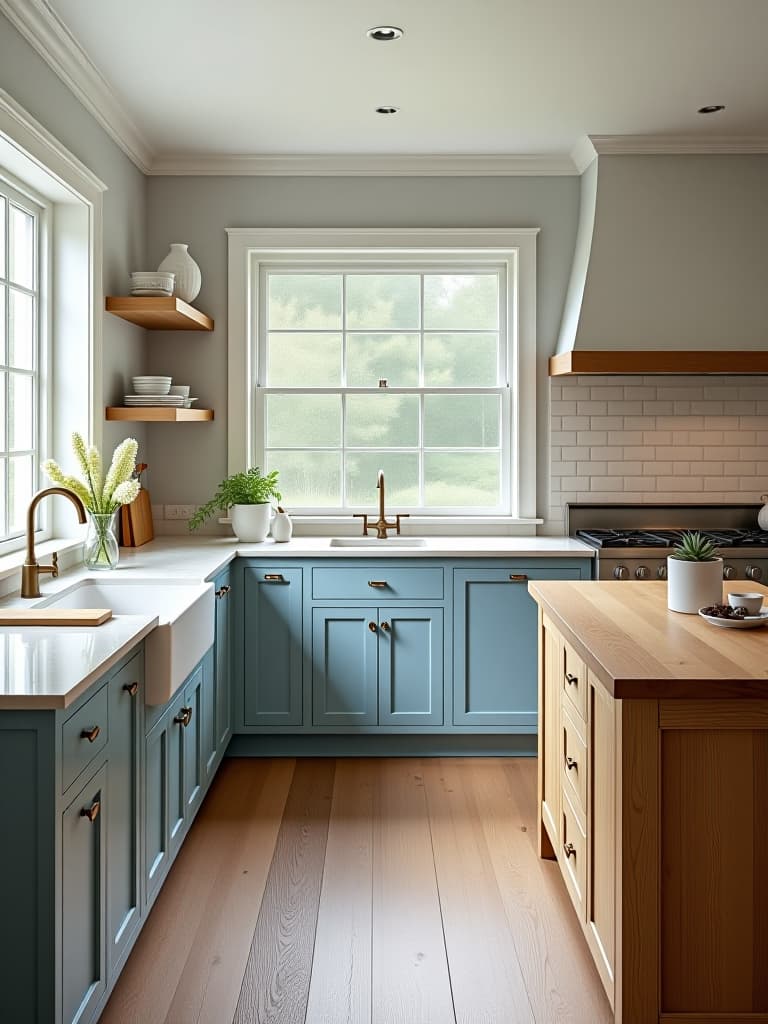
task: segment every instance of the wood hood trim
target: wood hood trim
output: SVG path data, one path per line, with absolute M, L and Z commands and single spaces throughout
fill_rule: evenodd
M 768 350 L 742 351 L 713 351 L 637 350 L 633 351 L 595 350 L 576 350 L 553 355 L 549 360 L 549 377 L 587 374 L 768 374 Z

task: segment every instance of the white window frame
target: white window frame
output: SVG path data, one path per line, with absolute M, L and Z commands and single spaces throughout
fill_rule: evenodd
M 536 516 L 536 239 L 539 229 L 280 229 L 228 228 L 228 472 L 236 472 L 252 465 L 261 465 L 260 429 L 263 418 L 257 384 L 259 373 L 261 311 L 258 290 L 251 285 L 260 278 L 260 267 L 301 263 L 374 266 L 413 264 L 419 266 L 502 264 L 508 284 L 504 301 L 507 330 L 507 380 L 512 399 L 502 403 L 510 409 L 503 426 L 507 431 L 511 466 L 517 466 L 517 473 L 506 472 L 509 514 L 481 513 L 466 510 L 432 514 L 432 509 L 418 512 L 419 530 L 432 524 L 498 524 L 528 528 L 540 522 Z M 349 521 L 350 514 L 307 516 L 307 521 L 328 523 Z

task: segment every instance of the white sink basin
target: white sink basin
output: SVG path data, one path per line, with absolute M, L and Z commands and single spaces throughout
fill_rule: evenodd
M 213 644 L 215 614 L 213 585 L 182 581 L 126 581 L 85 579 L 66 591 L 38 603 L 35 607 L 56 607 L 72 609 L 109 607 L 115 615 L 158 615 L 160 624 L 147 636 L 145 643 L 146 661 L 145 703 L 156 706 L 166 703 Z
M 393 547 L 412 548 L 423 547 L 427 544 L 424 538 L 395 536 L 382 540 L 371 536 L 365 537 L 359 536 L 357 537 L 333 537 L 330 542 L 331 547 L 357 548 L 364 547 L 378 547 L 382 548 Z

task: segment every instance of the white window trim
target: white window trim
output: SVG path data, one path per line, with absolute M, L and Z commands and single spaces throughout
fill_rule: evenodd
M 421 261 L 453 259 L 460 260 L 473 256 L 505 262 L 510 281 L 516 280 L 517 287 L 508 287 L 506 317 L 509 335 L 509 383 L 516 397 L 511 425 L 510 455 L 519 472 L 512 477 L 511 516 L 417 516 L 418 531 L 431 526 L 441 529 L 448 525 L 490 525 L 529 528 L 542 521 L 536 517 L 536 240 L 539 228 L 451 229 L 280 229 L 228 228 L 228 473 L 237 472 L 253 464 L 257 414 L 253 385 L 257 361 L 259 311 L 249 285 L 259 264 L 306 259 L 318 262 L 354 259 L 385 260 L 389 252 L 400 262 L 405 254 Z M 350 515 L 302 517 L 303 524 L 332 526 L 349 522 Z

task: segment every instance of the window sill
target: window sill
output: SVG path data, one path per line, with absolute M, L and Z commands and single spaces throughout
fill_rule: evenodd
M 62 571 L 81 561 L 83 538 L 69 537 L 67 538 L 51 538 L 35 543 L 35 553 L 39 561 L 56 552 L 59 556 L 59 567 Z M 23 548 L 0 557 L 0 596 L 7 596 L 20 588 L 21 580 L 20 570 L 26 557 L 26 550 Z
M 509 516 L 412 516 L 402 522 L 402 536 L 460 536 L 493 535 L 536 536 L 537 528 L 545 521 L 540 518 L 520 518 Z M 295 535 L 311 535 L 320 536 L 353 535 L 361 533 L 361 523 L 350 514 L 329 516 L 313 515 L 301 515 L 291 516 Z M 219 523 L 229 525 L 232 521 L 227 517 L 218 519 Z M 387 512 L 388 518 L 392 518 L 395 512 Z M 377 514 L 373 513 L 370 518 L 374 521 Z

